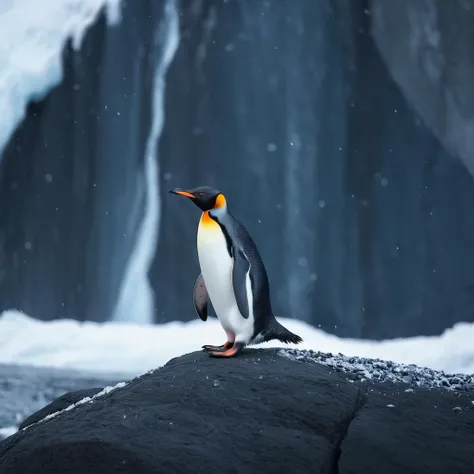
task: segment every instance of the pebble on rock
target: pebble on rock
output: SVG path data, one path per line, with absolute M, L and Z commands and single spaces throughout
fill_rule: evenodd
M 329 366 L 335 370 L 346 374 L 349 379 L 361 381 L 365 379 L 381 382 L 389 382 L 428 388 L 445 388 L 449 390 L 456 390 L 465 391 L 474 389 L 474 374 L 451 374 L 424 367 L 420 367 L 413 364 L 407 365 L 390 361 L 352 356 L 346 356 L 342 354 L 323 353 L 318 351 L 293 349 L 279 349 L 276 354 L 290 359 L 308 363 L 317 363 Z

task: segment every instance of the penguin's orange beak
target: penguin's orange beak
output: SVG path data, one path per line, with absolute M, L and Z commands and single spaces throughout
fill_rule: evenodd
M 194 199 L 195 197 L 193 194 L 188 192 L 189 191 L 182 190 L 178 188 L 174 188 L 169 191 L 169 193 L 177 194 L 183 196 Z

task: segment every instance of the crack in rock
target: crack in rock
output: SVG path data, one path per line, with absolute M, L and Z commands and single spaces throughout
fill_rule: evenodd
M 363 390 L 362 387 L 358 387 L 357 396 L 351 414 L 342 421 L 340 430 L 333 440 L 333 450 L 331 458 L 325 471 L 328 474 L 339 474 L 339 462 L 342 452 L 341 445 L 347 436 L 350 425 L 353 421 L 359 412 L 365 405 L 367 401 L 367 397 L 366 390 Z

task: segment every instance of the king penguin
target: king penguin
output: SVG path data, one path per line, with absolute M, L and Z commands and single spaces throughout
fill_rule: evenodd
M 209 301 L 211 302 L 220 323 L 227 335 L 227 341 L 221 346 L 207 345 L 201 347 L 213 357 L 233 357 L 245 346 L 272 340 L 278 340 L 285 343 L 301 343 L 302 338 L 288 330 L 276 320 L 271 307 L 269 281 L 265 267 L 256 245 L 246 229 L 232 214 L 222 192 L 207 186 L 186 190 L 178 188 L 172 189 L 168 192 L 189 198 L 202 212 L 197 233 L 197 251 L 201 272 L 195 283 L 193 295 L 194 307 L 198 315 L 203 321 L 207 321 Z

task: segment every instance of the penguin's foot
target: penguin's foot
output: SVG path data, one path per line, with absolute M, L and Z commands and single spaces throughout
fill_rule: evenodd
M 234 357 L 243 348 L 243 344 L 239 343 L 234 343 L 232 347 L 226 350 L 222 351 L 209 351 L 209 355 L 213 357 L 227 357 L 225 358 Z
M 232 347 L 233 343 L 228 341 L 226 343 L 220 346 L 208 345 L 201 346 L 204 351 L 211 351 L 222 352 Z

